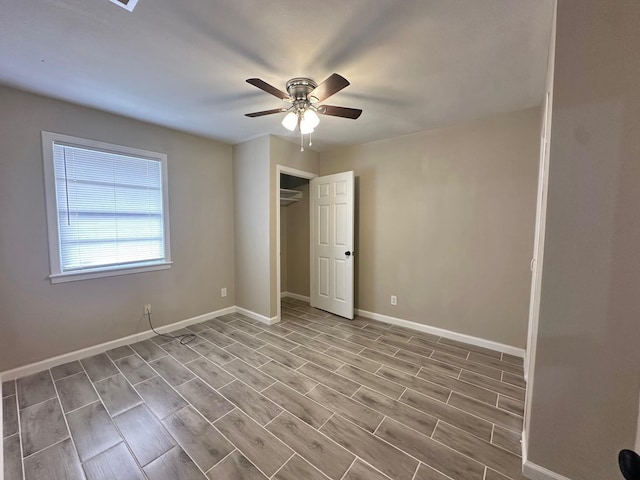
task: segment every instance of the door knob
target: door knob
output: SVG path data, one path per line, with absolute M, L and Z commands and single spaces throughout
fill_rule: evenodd
M 351 252 L 350 251 L 346 251 L 345 253 L 345 257 L 346 255 L 347 257 L 351 256 Z

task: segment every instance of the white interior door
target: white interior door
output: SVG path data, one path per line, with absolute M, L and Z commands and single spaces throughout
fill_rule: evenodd
M 337 174 L 314 178 L 310 183 L 311 273 L 311 306 L 351 319 L 354 315 L 354 260 L 353 256 L 354 234 L 354 172 L 350 171 Z

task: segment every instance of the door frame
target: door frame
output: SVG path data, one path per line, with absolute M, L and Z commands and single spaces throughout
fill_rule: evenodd
M 524 415 L 521 447 L 523 465 L 528 462 L 528 448 L 531 419 L 531 404 L 533 396 L 535 365 L 540 308 L 544 253 L 549 174 L 550 152 L 550 143 L 553 97 L 552 91 L 547 91 L 545 98 L 545 103 L 543 107 L 543 122 L 540 152 L 539 180 L 533 257 L 531 261 L 532 280 L 531 289 L 527 344 L 524 361 L 524 373 L 526 385 Z
M 527 343 L 524 362 L 524 370 L 526 386 L 523 425 L 521 445 L 522 461 L 523 467 L 527 472 L 529 440 L 531 421 L 531 407 L 533 395 L 540 309 L 542 280 L 544 260 L 549 173 L 551 159 L 550 154 L 553 114 L 554 92 L 554 72 L 556 48 L 557 0 L 554 1 L 547 70 L 547 78 L 545 88 L 545 98 L 542 107 L 542 120 L 541 129 L 538 192 L 533 256 L 531 265 L 532 269 L 530 304 Z
M 280 199 L 281 177 L 281 173 L 310 180 L 319 176 L 318 174 L 297 169 L 278 164 L 276 166 L 276 185 L 275 194 L 277 208 L 276 209 L 276 278 L 277 312 L 277 322 L 281 322 L 281 311 L 282 305 L 281 296 L 282 292 L 281 287 L 281 230 Z

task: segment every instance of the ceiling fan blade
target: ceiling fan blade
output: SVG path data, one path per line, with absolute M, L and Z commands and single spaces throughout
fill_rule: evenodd
M 272 114 L 284 112 L 288 110 L 284 108 L 276 108 L 278 109 L 273 109 L 269 110 L 256 112 L 245 114 L 245 116 L 253 118 Z
M 319 113 L 326 115 L 334 116 L 352 119 L 358 119 L 362 113 L 362 109 L 356 109 L 352 108 L 335 106 L 327 105 L 322 106 L 318 108 Z
M 321 102 L 351 84 L 343 77 L 336 73 L 334 73 L 312 91 L 309 94 L 307 98 L 315 102 Z
M 288 93 L 286 93 L 271 85 L 258 78 L 251 78 L 246 80 L 246 82 L 264 91 L 281 99 L 286 100 L 290 98 Z

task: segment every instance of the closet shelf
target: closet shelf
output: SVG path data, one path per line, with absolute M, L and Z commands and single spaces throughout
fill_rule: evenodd
M 285 189 L 280 189 L 280 205 L 285 206 L 289 205 L 298 201 L 302 198 L 302 193 L 301 191 Z

